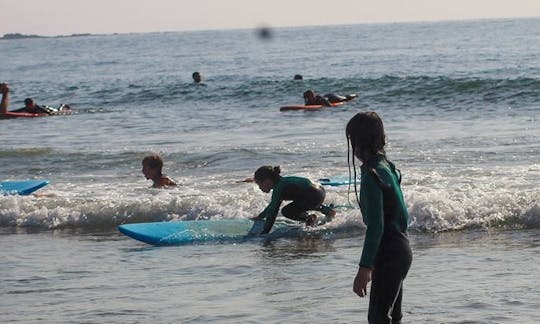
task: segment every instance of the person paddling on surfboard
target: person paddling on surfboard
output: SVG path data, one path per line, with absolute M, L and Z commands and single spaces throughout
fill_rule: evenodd
M 308 213 L 308 211 L 318 211 L 323 213 L 330 219 L 334 217 L 336 213 L 331 206 L 324 205 L 325 191 L 323 187 L 306 178 L 293 176 L 284 177 L 280 175 L 281 171 L 280 166 L 262 166 L 254 173 L 254 181 L 259 186 L 260 190 L 266 193 L 272 192 L 271 203 L 257 216 L 252 218 L 253 221 L 265 219 L 264 229 L 260 234 L 269 233 L 273 225 L 278 214 L 281 203 L 285 200 L 292 200 L 292 202 L 282 208 L 281 213 L 287 218 L 298 221 L 303 222 L 308 226 L 314 226 L 317 219 L 316 215 Z
M 57 108 L 46 106 L 40 106 L 36 104 L 32 98 L 26 98 L 24 101 L 25 107 L 11 111 L 12 112 L 20 113 L 41 114 L 57 114 L 61 111 L 66 111 L 71 110 L 70 106 L 65 104 L 61 105 Z M 0 104 L 0 113 L 7 113 L 9 104 L 9 87 L 5 82 L 0 85 L 0 91 L 2 94 L 2 100 Z
M 143 158 L 142 163 L 142 172 L 146 178 L 153 181 L 153 188 L 159 188 L 177 185 L 175 181 L 167 176 L 162 174 L 163 163 L 163 159 L 158 155 L 150 155 Z
M 303 93 L 303 94 L 305 105 L 322 105 L 327 107 L 331 107 L 331 102 L 325 97 L 318 95 L 312 90 L 308 90 Z
M 337 95 L 333 93 L 327 94 L 323 96 L 318 95 L 312 90 L 306 90 L 303 94 L 305 105 L 322 105 L 327 107 L 331 106 L 336 103 L 345 102 L 357 97 L 356 93 L 345 96 Z

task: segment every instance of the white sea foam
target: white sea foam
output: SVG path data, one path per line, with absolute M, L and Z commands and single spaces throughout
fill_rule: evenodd
M 0 226 L 32 227 L 48 229 L 70 227 L 101 227 L 110 228 L 122 223 L 138 222 L 230 218 L 245 218 L 257 215 L 270 200 L 270 196 L 261 192 L 255 184 L 235 183 L 234 179 L 219 177 L 209 177 L 195 181 L 188 179 L 179 179 L 184 184 L 172 189 L 157 189 L 147 188 L 148 183 L 125 184 L 112 187 L 105 183 L 95 183 L 86 187 L 65 186 L 71 191 L 64 191 L 62 185 L 54 184 L 39 197 L 29 196 L 8 196 L 0 200 Z M 473 227 L 538 226 L 540 217 L 540 191 L 527 185 L 523 191 L 516 190 L 523 181 L 514 170 L 512 177 L 504 177 L 505 170 L 500 170 L 495 178 L 477 176 L 478 170 L 470 170 L 470 177 L 452 177 L 442 172 L 423 173 L 410 170 L 403 183 L 403 190 L 411 218 L 411 229 L 433 232 L 464 229 Z M 347 186 L 327 188 L 327 202 L 351 208 L 339 208 L 337 221 L 332 223 L 331 229 L 363 228 L 360 211 L 357 207 L 353 189 L 349 197 Z

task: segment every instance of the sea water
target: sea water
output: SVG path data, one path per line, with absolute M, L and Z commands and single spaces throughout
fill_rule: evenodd
M 258 214 L 271 198 L 251 183 L 238 183 L 262 165 L 281 165 L 284 174 L 316 179 L 348 175 L 345 123 L 358 111 L 376 110 L 385 122 L 388 156 L 403 173 L 403 190 L 411 218 L 410 235 L 415 259 L 405 284 L 404 321 L 411 323 L 533 323 L 540 315 L 540 254 L 540 127 L 540 19 L 519 19 L 429 23 L 386 24 L 274 29 L 270 39 L 260 39 L 254 30 L 178 32 L 12 40 L 0 41 L 0 82 L 10 83 L 11 109 L 20 108 L 26 96 L 48 106 L 67 102 L 77 111 L 74 115 L 31 119 L 0 120 L 0 180 L 49 179 L 52 183 L 39 191 L 39 196 L 0 196 L 0 318 L 2 322 L 167 323 L 365 323 L 368 301 L 353 294 L 352 285 L 363 243 L 364 229 L 352 187 L 327 188 L 327 202 L 354 207 L 340 209 L 335 221 L 322 227 L 238 243 L 220 242 L 157 249 L 123 236 L 115 229 L 118 224 L 147 221 L 186 221 L 198 219 L 246 218 Z M 302 103 L 302 92 L 309 88 L 321 93 L 356 94 L 360 97 L 343 106 L 311 112 L 279 112 L 279 106 Z M 176 189 L 157 190 L 140 174 L 142 157 L 157 152 L 165 158 L 164 172 L 180 183 Z M 195 70 L 203 74 L 205 85 L 194 85 L 190 77 Z M 293 81 L 294 74 L 303 74 L 304 81 Z

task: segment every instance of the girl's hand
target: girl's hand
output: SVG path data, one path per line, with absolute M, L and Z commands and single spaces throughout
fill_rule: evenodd
M 4 94 L 8 92 L 9 92 L 9 88 L 7 84 L 5 83 L 0 83 L 0 93 Z
M 357 295 L 361 297 L 365 297 L 367 294 L 367 285 L 371 280 L 372 269 L 363 267 L 359 267 L 357 274 L 354 280 L 353 286 L 353 290 Z

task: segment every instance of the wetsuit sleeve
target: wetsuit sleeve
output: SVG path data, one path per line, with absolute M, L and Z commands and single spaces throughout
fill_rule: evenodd
M 360 266 L 372 268 L 374 264 L 376 255 L 381 241 L 384 229 L 383 193 L 380 187 L 371 172 L 366 172 L 362 174 L 361 189 L 361 199 L 363 219 L 367 227 L 365 235 L 364 244 L 360 261 Z
M 281 186 L 278 186 L 272 190 L 272 196 L 270 204 L 267 206 L 259 216 L 264 217 L 265 219 L 265 224 L 263 232 L 260 234 L 265 234 L 269 232 L 272 228 L 279 211 L 279 208 L 282 202 L 281 195 Z

